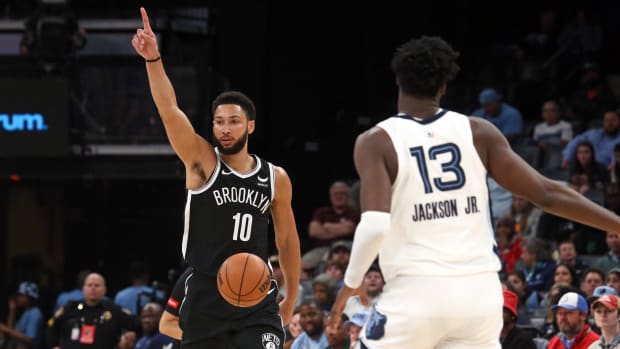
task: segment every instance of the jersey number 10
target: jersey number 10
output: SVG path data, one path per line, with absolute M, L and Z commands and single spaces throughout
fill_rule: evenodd
M 433 178 L 433 182 L 436 188 L 442 191 L 447 191 L 461 188 L 465 183 L 465 173 L 460 165 L 461 157 L 461 152 L 457 145 L 453 143 L 446 143 L 429 148 L 427 157 L 431 160 L 436 160 L 439 155 L 447 153 L 451 156 L 450 160 L 445 162 L 441 163 L 442 172 L 446 173 L 449 172 L 454 174 L 456 178 L 454 180 L 444 181 L 440 177 Z M 419 146 L 417 147 L 409 148 L 411 156 L 416 158 L 418 166 L 424 185 L 425 193 L 432 193 L 433 189 L 429 177 L 426 157 L 423 147 Z
M 235 241 L 239 240 L 244 241 L 249 241 L 251 235 L 253 216 L 246 213 L 242 215 L 241 213 L 236 213 L 233 217 L 234 223 L 233 240 Z

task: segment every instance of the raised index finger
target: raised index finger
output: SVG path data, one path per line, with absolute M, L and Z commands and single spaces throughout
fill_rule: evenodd
M 143 24 L 145 32 L 150 33 L 152 32 L 151 26 L 150 25 L 148 16 L 144 7 L 141 7 L 140 10 L 143 22 Z

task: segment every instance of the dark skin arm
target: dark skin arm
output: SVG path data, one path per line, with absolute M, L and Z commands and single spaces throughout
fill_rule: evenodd
M 513 193 L 524 197 L 546 212 L 606 231 L 620 231 L 620 218 L 612 212 L 594 203 L 568 186 L 556 181 L 551 180 L 541 175 L 516 154 L 512 150 L 505 137 L 491 124 L 485 120 L 478 118 L 470 118 L 474 141 L 478 153 L 489 174 L 503 187 Z
M 391 200 L 391 187 L 398 170 L 397 156 L 392 145 L 391 139 L 383 129 L 375 127 L 357 137 L 354 149 L 354 162 L 360 181 L 360 203 L 362 212 L 371 211 L 390 212 Z M 344 284 L 338 294 L 328 320 L 328 326 L 336 326 L 340 321 L 348 298 L 355 294 L 356 290 Z

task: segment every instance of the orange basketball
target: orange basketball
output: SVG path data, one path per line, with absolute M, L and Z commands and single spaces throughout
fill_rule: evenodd
M 250 307 L 256 305 L 264 299 L 270 289 L 271 279 L 271 275 L 269 267 L 259 256 L 249 253 L 242 252 L 232 255 L 225 260 L 220 267 L 217 277 L 217 285 L 219 292 L 224 299 L 233 306 L 242 307 Z

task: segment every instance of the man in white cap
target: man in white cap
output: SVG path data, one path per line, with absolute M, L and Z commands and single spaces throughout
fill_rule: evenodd
M 552 307 L 555 314 L 555 318 L 560 332 L 549 341 L 548 349 L 587 349 L 591 344 L 599 339 L 599 335 L 592 331 L 587 323 L 588 309 L 588 305 L 586 299 L 580 294 L 573 292 L 568 292 L 561 297 L 557 304 Z
M 596 341 L 589 346 L 589 349 L 616 349 L 620 348 L 619 306 L 618 298 L 615 295 L 609 294 L 604 294 L 592 303 L 591 309 L 594 314 L 595 323 L 601 330 L 601 335 L 600 339 Z

